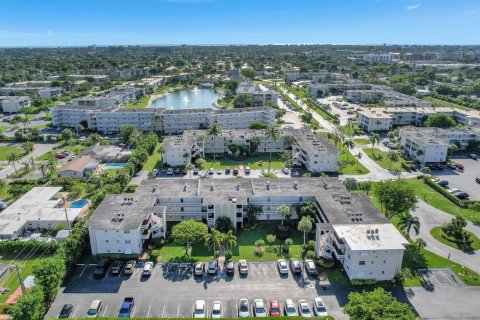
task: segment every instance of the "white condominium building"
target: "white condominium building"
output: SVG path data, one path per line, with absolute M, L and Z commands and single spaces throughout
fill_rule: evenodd
M 279 206 L 284 204 L 292 208 L 292 219 L 298 219 L 294 205 L 311 201 L 316 209 L 316 254 L 320 257 L 331 257 L 343 264 L 350 279 L 362 279 L 391 280 L 400 269 L 404 250 L 408 242 L 403 237 L 375 207 L 366 195 L 348 192 L 337 178 L 262 179 L 242 179 L 228 178 L 226 179 L 148 179 L 143 181 L 134 194 L 108 196 L 95 211 L 87 224 L 89 231 L 92 254 L 109 253 L 140 253 L 144 242 L 151 237 L 165 236 L 163 232 L 169 224 L 190 219 L 205 222 L 209 227 L 214 227 L 216 219 L 223 216 L 229 217 L 237 228 L 242 228 L 245 215 L 245 209 L 249 204 L 261 206 L 262 211 L 258 219 L 278 221 L 282 218 L 277 211 Z
M 431 103 L 427 101 L 414 97 L 391 90 L 389 87 L 383 86 L 375 86 L 371 89 L 367 90 L 347 90 L 345 93 L 346 98 L 349 102 L 358 103 L 380 103 L 388 107 L 421 107 L 425 108 L 432 107 Z
M 74 107 L 95 107 L 102 108 L 106 107 L 117 106 L 127 104 L 138 99 L 144 94 L 143 89 L 139 88 L 125 88 L 112 90 L 108 92 L 100 94 L 95 96 L 91 96 L 74 99 L 72 101 Z
M 0 109 L 2 112 L 9 113 L 15 113 L 20 109 L 26 107 L 30 107 L 31 105 L 31 99 L 27 96 L 0 96 Z
M 363 56 L 363 60 L 367 62 L 378 63 L 390 63 L 394 62 L 394 55 L 390 54 L 366 54 Z
M 387 131 L 392 129 L 393 123 L 393 117 L 391 114 L 383 112 L 380 108 L 379 110 L 375 109 L 368 109 L 366 110 L 361 110 L 357 112 L 358 117 L 357 118 L 357 125 L 362 128 L 363 128 L 367 131 Z
M 274 152 L 279 153 L 288 148 L 292 148 L 292 163 L 295 165 L 303 165 L 310 171 L 315 173 L 324 172 L 334 172 L 338 170 L 338 166 L 339 150 L 331 143 L 325 137 L 316 135 L 310 130 L 306 129 L 285 129 L 281 130 L 281 137 L 277 142 L 266 138 L 263 130 L 245 129 L 230 129 L 228 130 L 223 130 L 220 136 L 215 137 L 208 135 L 207 130 L 187 130 L 180 136 L 173 136 L 165 137 L 163 144 L 164 153 L 163 162 L 171 166 L 184 166 L 199 157 L 203 157 L 207 154 L 228 155 L 238 154 L 242 148 L 247 153 L 254 153 L 252 152 L 265 153 Z
M 276 105 L 279 97 L 280 96 L 278 92 L 274 90 L 262 90 L 262 87 L 260 85 L 250 82 L 242 82 L 239 86 L 236 91 L 237 95 L 247 95 L 252 97 L 252 102 L 254 107 L 263 106 L 267 105 L 270 103 Z
M 477 128 L 451 128 L 447 129 L 426 127 L 421 128 L 411 127 L 405 127 L 400 129 L 400 143 L 403 148 L 404 154 L 409 157 L 422 163 L 431 163 L 445 162 L 448 154 L 448 147 L 453 144 L 457 144 L 460 148 L 464 150 L 474 141 L 480 141 L 480 130 Z

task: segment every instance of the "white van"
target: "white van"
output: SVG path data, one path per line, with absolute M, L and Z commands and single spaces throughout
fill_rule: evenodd
M 100 300 L 93 300 L 87 312 L 87 317 L 91 318 L 98 317 L 103 306 L 102 301 Z

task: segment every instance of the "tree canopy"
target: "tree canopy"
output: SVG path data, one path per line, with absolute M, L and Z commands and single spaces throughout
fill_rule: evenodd
M 454 119 L 450 116 L 443 114 L 437 113 L 439 114 L 434 114 L 429 116 L 426 120 L 424 124 L 428 127 L 449 128 L 455 126 L 457 124 Z
M 178 243 L 185 246 L 186 254 L 190 245 L 197 242 L 201 241 L 205 236 L 208 232 L 208 227 L 204 223 L 198 222 L 192 219 L 190 219 L 181 222 L 172 227 L 172 238 Z
M 378 182 L 374 189 L 374 193 L 379 200 L 386 215 L 389 218 L 402 213 L 406 213 L 415 208 L 417 201 L 414 189 L 409 186 L 402 179 L 392 179 Z

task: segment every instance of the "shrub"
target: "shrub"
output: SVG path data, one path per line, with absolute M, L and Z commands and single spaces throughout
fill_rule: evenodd
M 306 252 L 305 258 L 308 259 L 312 259 L 316 258 L 316 255 L 314 251 L 309 250 L 309 251 Z
M 232 259 L 233 255 L 232 251 L 231 250 L 227 250 L 225 253 L 225 257 L 227 260 Z
M 369 286 L 374 285 L 377 283 L 376 279 L 352 279 L 351 282 L 352 285 L 355 286 Z
M 256 247 L 260 247 L 265 245 L 265 241 L 262 239 L 258 239 L 260 240 L 256 240 L 254 244 Z
M 220 255 L 220 253 L 217 249 L 214 253 L 214 258 L 218 258 Z
M 254 251 L 254 253 L 255 255 L 260 257 L 263 256 L 264 252 L 264 248 L 260 246 L 258 247 L 256 247 Z
M 333 269 L 335 266 L 335 261 L 332 259 L 328 259 L 321 257 L 316 260 L 317 265 L 318 265 L 323 268 L 328 269 Z

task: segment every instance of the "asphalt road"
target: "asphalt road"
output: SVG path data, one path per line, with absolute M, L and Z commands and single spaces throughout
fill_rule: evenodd
M 249 275 L 241 278 L 237 273 L 233 276 L 226 276 L 222 271 L 215 275 L 205 275 L 201 277 L 193 277 L 193 264 L 181 264 L 175 263 L 157 264 L 151 276 L 147 278 L 141 276 L 141 269 L 137 268 L 132 276 L 108 274 L 104 279 L 94 280 L 92 276 L 94 266 L 89 265 L 79 266 L 65 288 L 63 287 L 45 318 L 56 318 L 64 303 L 70 303 L 74 305 L 71 317 L 76 318 L 84 317 L 92 300 L 97 299 L 102 299 L 104 306 L 100 316 L 117 316 L 123 297 L 131 296 L 135 298 L 135 308 L 132 316 L 139 317 L 192 317 L 193 307 L 196 300 L 205 300 L 207 304 L 207 314 L 209 318 L 213 301 L 220 300 L 223 305 L 223 318 L 237 318 L 238 302 L 240 298 L 248 298 L 251 305 L 254 299 L 261 298 L 267 302 L 273 299 L 279 300 L 283 303 L 285 299 L 290 298 L 297 302 L 301 299 L 305 299 L 311 303 L 316 296 L 321 296 L 325 303 L 329 313 L 337 319 L 346 319 L 346 315 L 342 313 L 340 305 L 336 295 L 330 290 L 323 290 L 319 284 L 319 280 L 306 275 L 280 275 L 277 270 L 275 261 L 262 263 L 249 263 Z

